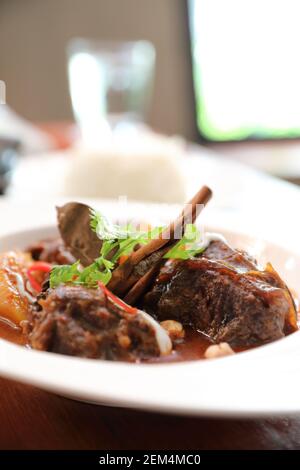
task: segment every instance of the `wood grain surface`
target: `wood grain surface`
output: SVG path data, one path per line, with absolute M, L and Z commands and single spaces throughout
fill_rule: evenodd
M 122 450 L 143 449 L 147 450 L 204 449 L 300 449 L 300 416 L 285 418 L 251 420 L 194 418 L 147 413 L 137 411 L 84 404 L 57 396 L 32 387 L 6 380 L 0 379 L 1 402 L 0 409 L 0 449 L 75 449 Z

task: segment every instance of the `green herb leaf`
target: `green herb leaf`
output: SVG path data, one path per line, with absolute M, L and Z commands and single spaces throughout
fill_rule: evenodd
M 50 288 L 54 288 L 62 284 L 73 282 L 76 276 L 78 276 L 79 270 L 78 272 L 79 262 L 78 260 L 77 262 L 71 265 L 66 265 L 56 266 L 51 270 L 50 277 Z
M 147 243 L 151 240 L 159 237 L 165 227 L 162 226 L 156 227 L 148 231 L 137 231 L 130 223 L 123 227 L 112 224 L 101 214 L 95 211 L 91 211 L 91 219 L 90 224 L 91 228 L 103 242 L 99 256 L 92 264 L 82 269 L 78 261 L 72 265 L 57 266 L 53 268 L 50 274 L 50 287 L 55 288 L 61 284 L 82 285 L 93 288 L 97 286 L 99 280 L 105 285 L 109 282 L 112 276 L 112 272 L 121 257 L 130 255 L 138 244 L 142 245 Z M 204 248 L 199 245 L 201 239 L 200 232 L 194 224 L 187 224 L 184 235 L 164 256 L 164 258 L 179 259 L 185 260 L 191 258 L 204 251 Z
M 94 261 L 96 262 L 80 271 L 79 261 L 72 265 L 67 265 L 57 266 L 53 268 L 50 274 L 50 287 L 55 288 L 62 284 L 81 285 L 92 288 L 97 287 L 98 280 L 102 282 L 106 285 L 111 280 L 111 272 L 114 266 L 112 262 L 101 257 L 100 257 Z
M 187 224 L 184 235 L 164 256 L 164 258 L 169 259 L 178 259 L 185 260 L 190 259 L 203 252 L 206 249 L 200 244 L 201 240 L 201 233 L 194 224 Z
M 57 266 L 53 268 L 50 274 L 50 287 L 54 288 L 61 284 L 82 285 L 89 287 L 96 287 L 99 280 L 106 285 L 111 279 L 113 269 L 121 256 L 127 256 L 131 254 L 137 244 L 145 244 L 162 229 L 158 227 L 148 232 L 141 232 L 134 230 L 131 224 L 121 227 L 112 224 L 101 214 L 95 211 L 91 211 L 91 218 L 90 225 L 92 230 L 96 232 L 99 238 L 103 241 L 99 257 L 90 265 L 81 270 L 79 261 L 72 265 Z
M 97 235 L 101 240 L 114 240 L 123 238 L 127 238 L 127 231 L 118 226 L 111 223 L 107 219 L 104 215 L 97 211 L 91 210 L 91 214 L 90 227 Z
M 76 283 L 84 285 L 88 287 L 97 287 L 98 280 L 102 282 L 106 285 L 111 278 L 111 271 L 114 265 L 108 260 L 106 260 L 101 257 L 96 259 L 94 263 L 87 267 L 83 269 L 78 278 L 75 282 Z

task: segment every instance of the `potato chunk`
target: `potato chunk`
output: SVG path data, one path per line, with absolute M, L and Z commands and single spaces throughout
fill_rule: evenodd
M 0 315 L 3 319 L 13 323 L 19 325 L 21 321 L 26 320 L 28 316 L 29 302 L 27 297 L 20 291 L 20 287 L 24 282 L 24 274 L 30 262 L 30 257 L 22 253 L 14 252 L 9 252 L 0 255 Z

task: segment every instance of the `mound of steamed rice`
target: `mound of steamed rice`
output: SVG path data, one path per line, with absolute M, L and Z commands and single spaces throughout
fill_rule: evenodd
M 101 148 L 91 150 L 79 148 L 71 152 L 75 154 L 70 157 L 70 165 L 65 178 L 64 191 L 66 196 L 113 198 L 124 196 L 131 200 L 171 203 L 177 203 L 184 202 L 186 198 L 186 184 L 183 169 L 184 150 L 182 142 L 175 139 L 159 137 L 148 137 L 134 139 L 129 142 L 119 141 L 111 142 Z

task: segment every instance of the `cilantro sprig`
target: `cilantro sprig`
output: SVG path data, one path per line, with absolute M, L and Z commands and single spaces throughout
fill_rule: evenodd
M 201 244 L 201 233 L 194 224 L 187 224 L 183 237 L 164 255 L 164 258 L 169 259 L 178 259 L 185 260 L 190 259 L 202 253 L 206 249 Z
M 137 231 L 130 223 L 123 227 L 110 223 L 103 215 L 95 211 L 91 211 L 90 227 L 103 242 L 99 256 L 92 264 L 82 269 L 79 261 L 71 265 L 55 266 L 50 273 L 50 287 L 54 288 L 62 284 L 84 285 L 88 287 L 96 287 L 99 280 L 105 285 L 110 281 L 113 270 L 121 257 L 130 255 L 138 244 L 142 245 L 147 243 L 151 239 L 157 237 L 164 227 L 157 227 L 149 231 Z
M 142 245 L 148 243 L 148 241 L 159 237 L 164 227 L 156 227 L 148 231 L 138 231 L 130 224 L 123 227 L 110 223 L 103 215 L 95 211 L 91 211 L 90 227 L 102 241 L 102 246 L 98 257 L 89 266 L 82 268 L 79 260 L 71 265 L 54 266 L 50 274 L 50 287 L 55 288 L 62 284 L 83 285 L 87 287 L 97 287 L 99 280 L 105 285 L 109 283 L 113 271 L 121 257 L 130 255 L 138 244 Z M 195 224 L 187 224 L 183 237 L 164 255 L 164 258 L 171 259 L 179 259 L 184 260 L 189 259 L 203 252 L 204 248 L 199 243 L 201 239 L 201 235 Z

